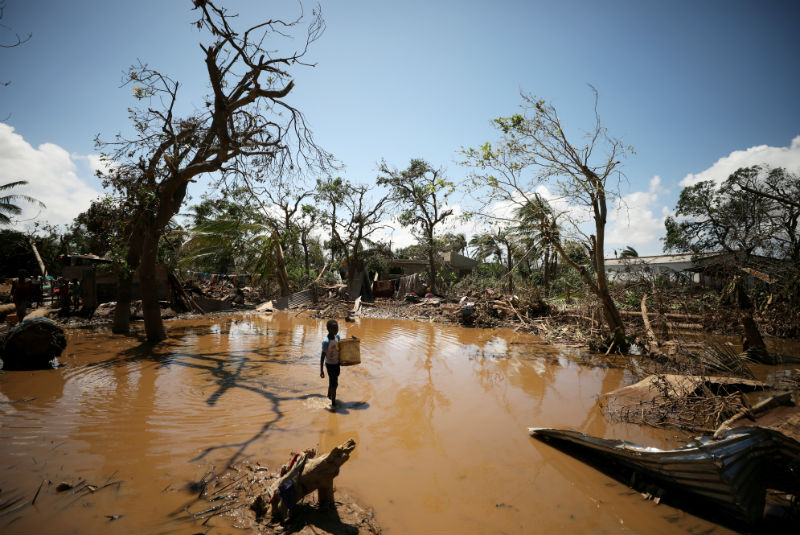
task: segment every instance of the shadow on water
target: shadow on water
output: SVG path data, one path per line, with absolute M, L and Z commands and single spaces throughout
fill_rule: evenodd
M 241 460 L 249 447 L 260 439 L 284 417 L 281 405 L 286 402 L 326 398 L 322 393 L 292 395 L 290 389 L 280 387 L 279 383 L 267 384 L 271 376 L 258 373 L 258 367 L 263 364 L 293 365 L 297 363 L 289 360 L 290 352 L 300 347 L 294 344 L 276 344 L 266 347 L 227 351 L 187 352 L 185 344 L 181 343 L 181 336 L 187 334 L 198 335 L 198 329 L 192 329 L 186 332 L 175 331 L 172 337 L 156 344 L 140 339 L 138 344 L 122 351 L 116 356 L 86 366 L 104 368 L 119 367 L 128 368 L 130 364 L 137 362 L 154 362 L 159 367 L 181 366 L 207 373 L 218 388 L 205 399 L 207 406 L 215 406 L 220 399 L 232 390 L 242 390 L 256 394 L 264 398 L 269 406 L 268 417 L 257 432 L 244 441 L 225 443 L 207 447 L 189 461 L 196 462 L 219 450 L 235 449 L 226 464 L 232 465 Z M 369 403 L 357 401 L 337 405 L 335 413 L 346 414 L 351 410 L 362 410 L 368 407 Z M 201 334 L 222 334 L 226 332 L 206 329 Z M 306 361 L 314 357 L 303 355 L 299 360 Z M 247 371 L 254 372 L 255 378 L 247 375 Z
M 357 526 L 343 522 L 336 507 L 329 505 L 312 505 L 305 503 L 297 504 L 291 518 L 295 520 L 290 520 L 286 528 L 287 533 L 292 533 L 300 530 L 307 526 L 311 526 L 314 529 L 334 535 L 356 535 L 360 532 Z
M 357 410 L 364 410 L 369 408 L 369 403 L 365 401 L 358 401 L 344 402 L 338 399 L 336 405 L 329 410 L 338 414 L 349 414 L 350 411 Z

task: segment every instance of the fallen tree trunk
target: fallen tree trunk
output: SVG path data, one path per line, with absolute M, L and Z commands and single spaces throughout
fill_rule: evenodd
M 661 343 L 656 336 L 651 326 L 648 316 L 648 312 L 646 304 L 647 294 L 645 293 L 642 298 L 641 303 L 641 314 L 644 324 L 647 336 L 651 344 L 656 347 L 660 347 Z
M 0 321 L 5 321 L 7 315 L 16 312 L 16 306 L 12 303 L 0 305 Z
M 704 316 L 695 314 L 690 314 L 668 313 L 661 314 L 650 312 L 648 312 L 648 317 L 653 318 L 660 315 L 668 319 L 676 321 L 686 321 L 701 322 L 704 320 Z M 631 311 L 621 310 L 620 315 L 627 317 L 641 317 L 641 313 L 636 311 Z
M 754 320 L 751 313 L 747 312 L 741 314 L 740 321 L 744 331 L 743 349 L 747 352 L 749 357 L 759 362 L 767 364 L 775 364 L 779 362 L 767 349 L 757 325 Z
M 169 271 L 167 276 L 170 287 L 170 292 L 172 305 L 175 310 L 185 312 L 190 311 L 205 314 L 205 310 L 189 295 L 188 295 L 174 272 Z M 185 309 L 181 311 L 179 307 Z

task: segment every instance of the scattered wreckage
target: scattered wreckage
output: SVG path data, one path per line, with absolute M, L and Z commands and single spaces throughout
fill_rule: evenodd
M 717 438 L 701 437 L 678 449 L 664 450 L 618 440 L 609 440 L 590 436 L 576 431 L 544 428 L 529 428 L 530 435 L 574 455 L 632 473 L 631 482 L 639 475 L 663 490 L 690 495 L 747 526 L 756 526 L 763 516 L 767 489 L 777 490 L 795 496 L 800 496 L 800 442 L 777 431 L 760 427 L 744 427 L 726 431 Z
M 209 471 L 195 487 L 200 491 L 195 499 L 175 514 L 186 514 L 185 518 L 206 523 L 211 517 L 224 515 L 229 518 L 235 528 L 262 534 L 308 532 L 317 533 L 316 526 L 335 525 L 342 530 L 331 532 L 377 534 L 381 532 L 372 512 L 357 505 L 353 499 L 334 491 L 334 479 L 355 448 L 356 442 L 351 439 L 318 456 L 313 448 L 292 454 L 290 459 L 277 473 L 256 462 L 245 461 L 228 467 L 224 472 L 217 474 Z M 309 503 L 303 499 L 317 491 L 317 503 Z
M 797 524 L 800 489 L 800 409 L 794 405 L 791 392 L 797 392 L 800 384 L 800 370 L 783 370 L 766 381 L 738 377 L 668 374 L 653 374 L 636 383 L 601 395 L 598 403 L 608 418 L 627 422 L 695 431 L 704 435 L 675 450 L 665 450 L 622 441 L 595 437 L 573 430 L 529 428 L 531 435 L 608 472 L 634 487 L 649 489 L 644 496 L 651 497 L 655 486 L 657 502 L 665 491 L 675 498 L 673 505 L 694 508 L 701 502 L 710 515 L 751 529 L 762 520 L 768 491 L 779 491 L 791 503 Z M 747 392 L 757 397 L 757 402 L 744 396 Z

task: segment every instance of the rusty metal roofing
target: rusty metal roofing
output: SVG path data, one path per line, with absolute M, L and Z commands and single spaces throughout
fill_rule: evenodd
M 732 515 L 737 519 L 753 526 L 762 516 L 765 503 L 765 494 L 767 487 L 796 495 L 800 495 L 800 443 L 775 430 L 758 427 L 743 427 L 728 431 L 718 440 L 702 437 L 683 447 L 673 450 L 663 450 L 618 440 L 607 440 L 568 430 L 537 428 L 529 428 L 530 435 L 541 439 L 556 447 L 559 442 L 573 444 L 596 453 L 650 478 L 663 487 L 692 494 Z

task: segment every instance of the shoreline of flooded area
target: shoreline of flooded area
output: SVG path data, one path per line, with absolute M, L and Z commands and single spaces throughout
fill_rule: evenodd
M 726 528 L 671 507 L 643 500 L 639 494 L 585 464 L 528 436 L 527 427 L 558 427 L 665 448 L 683 444 L 681 433 L 607 421 L 597 405 L 597 395 L 634 382 L 624 370 L 580 366 L 558 348 L 530 335 L 501 329 L 476 329 L 414 321 L 364 318 L 340 325 L 340 335 L 360 337 L 362 365 L 342 369 L 336 412 L 326 410 L 327 380 L 319 377 L 320 343 L 325 333 L 324 321 L 288 312 L 197 318 L 168 322 L 169 339 L 152 348 L 133 337 L 114 336 L 106 329 L 70 331 L 60 370 L 6 372 L 0 378 L 0 409 L 3 413 L 0 435 L 6 455 L 0 467 L 0 498 L 24 498 L 0 513 L 0 532 L 19 532 L 231 532 L 232 526 L 219 516 L 203 525 L 182 518 L 181 511 L 196 495 L 192 487 L 207 474 L 243 460 L 259 461 L 274 470 L 288 460 L 290 452 L 312 447 L 323 453 L 352 437 L 358 445 L 334 483 L 373 511 L 385 533 L 608 532 L 729 532 Z M 56 491 L 57 484 L 82 481 L 96 486 L 95 492 Z M 29 503 L 41 485 L 35 504 Z

